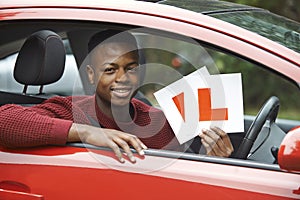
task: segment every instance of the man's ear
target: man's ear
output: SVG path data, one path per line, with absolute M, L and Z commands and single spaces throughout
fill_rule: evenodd
M 94 76 L 95 78 L 94 74 L 95 75 L 94 69 L 89 65 L 88 66 L 87 64 L 86 71 L 88 78 L 90 84 L 94 85 L 95 83 Z

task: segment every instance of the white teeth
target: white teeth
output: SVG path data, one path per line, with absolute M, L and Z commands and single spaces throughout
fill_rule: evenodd
M 129 91 L 130 90 L 120 89 L 116 89 L 113 91 L 121 93 L 125 93 Z
M 123 98 L 127 98 L 129 97 L 131 93 L 131 89 L 119 88 L 114 88 L 110 89 L 112 90 L 114 96 L 116 97 Z

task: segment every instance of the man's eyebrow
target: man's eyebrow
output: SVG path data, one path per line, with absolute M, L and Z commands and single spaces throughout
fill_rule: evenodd
M 128 67 L 126 66 L 130 66 L 134 64 L 135 64 L 139 65 L 140 64 L 136 61 L 134 61 L 129 63 L 125 66 Z
M 113 67 L 118 67 L 120 66 L 116 63 L 111 62 L 108 62 L 104 63 L 100 66 L 104 66 L 104 67 L 108 65 L 115 66 Z M 127 64 L 126 64 L 125 68 L 126 67 L 136 64 L 138 65 L 139 63 L 136 61 L 132 61 L 134 62 L 131 62 Z
M 105 63 L 104 63 L 100 66 L 105 66 L 110 65 L 115 67 L 120 66 L 118 64 L 111 62 L 107 62 Z

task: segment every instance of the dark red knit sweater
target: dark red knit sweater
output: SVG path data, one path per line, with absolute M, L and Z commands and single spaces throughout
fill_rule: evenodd
M 54 97 L 38 105 L 30 107 L 24 107 L 12 104 L 5 105 L 0 107 L 0 145 L 8 147 L 24 147 L 46 145 L 64 145 L 67 140 L 67 136 L 72 123 L 91 124 L 91 120 L 87 116 L 100 123 L 101 127 L 121 130 L 136 135 L 150 148 L 177 149 L 179 145 L 170 126 L 167 121 L 162 111 L 149 106 L 138 100 L 132 98 L 132 103 L 135 113 L 133 121 L 129 123 L 117 123 L 112 119 L 103 114 L 99 108 L 95 105 L 95 96 L 80 96 L 76 97 Z

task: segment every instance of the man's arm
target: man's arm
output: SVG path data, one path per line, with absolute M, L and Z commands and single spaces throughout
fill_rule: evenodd
M 121 163 L 125 163 L 120 147 L 124 150 L 131 162 L 136 162 L 136 160 L 132 153 L 130 149 L 130 144 L 142 157 L 144 154 L 144 149 L 147 149 L 146 145 L 145 145 L 134 135 L 122 132 L 117 130 L 101 128 L 88 125 L 79 124 L 73 123 L 68 133 L 67 142 L 75 142 L 82 141 L 82 142 L 98 146 L 102 146 L 111 148 Z
M 12 148 L 41 146 L 48 145 L 64 145 L 68 142 L 84 142 L 92 145 L 109 147 L 114 151 L 120 162 L 125 162 L 120 149 L 121 148 L 124 150 L 128 157 L 132 162 L 136 161 L 130 149 L 129 145 L 136 149 L 140 155 L 144 155 L 143 149 L 147 148 L 136 136 L 112 129 L 104 129 L 87 125 L 73 123 L 73 120 L 54 118 L 52 112 L 47 109 L 38 107 L 23 107 L 18 105 L 10 104 L 8 105 L 0 106 L 0 145 L 6 147 Z M 59 111 L 63 111 L 62 107 Z
M 62 145 L 66 144 L 68 131 L 72 125 L 72 121 L 70 120 L 55 118 L 40 114 L 33 108 L 24 107 L 17 105 L 12 104 L 8 104 L 0 107 L 0 145 L 13 148 L 18 147 L 27 147 L 47 145 L 51 144 L 56 145 Z

